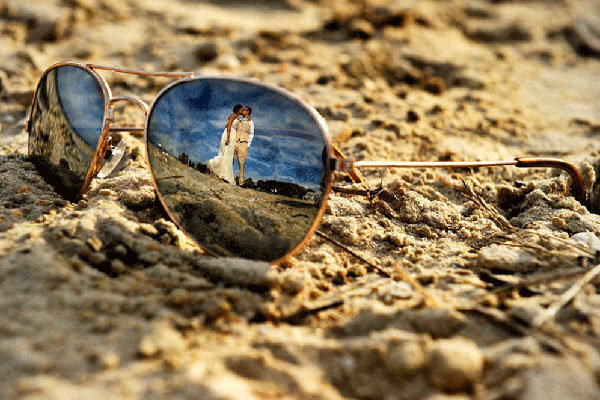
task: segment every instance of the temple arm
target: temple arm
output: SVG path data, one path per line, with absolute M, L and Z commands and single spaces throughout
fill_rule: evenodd
M 584 204 L 588 203 L 583 178 L 580 172 L 573 164 L 563 160 L 554 158 L 544 158 L 520 157 L 513 160 L 489 161 L 474 161 L 470 162 L 466 161 L 431 162 L 409 161 L 353 161 L 347 159 L 343 156 L 334 158 L 334 170 L 346 172 L 352 177 L 353 175 L 362 177 L 356 169 L 361 168 L 464 168 L 481 167 L 504 166 L 514 166 L 520 168 L 536 168 L 543 167 L 559 169 L 568 173 L 571 178 L 570 193 L 579 201 Z M 354 180 L 357 182 L 364 182 L 364 179 Z
M 91 69 L 98 70 L 102 70 L 123 73 L 144 76 L 152 76 L 163 77 L 180 78 L 193 77 L 195 72 L 161 71 L 148 71 L 132 69 L 115 67 L 92 63 L 89 63 L 85 65 Z

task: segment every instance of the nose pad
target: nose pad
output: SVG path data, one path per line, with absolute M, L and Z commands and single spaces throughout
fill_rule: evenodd
M 101 179 L 105 178 L 113 172 L 118 165 L 125 153 L 126 148 L 126 144 L 119 132 L 140 133 L 144 131 L 145 121 L 149 111 L 148 105 L 144 102 L 138 99 L 131 97 L 115 97 L 110 100 L 110 106 L 108 110 L 107 120 L 110 135 L 102 145 L 100 165 L 98 172 L 95 176 Z M 112 126 L 115 119 L 115 106 L 118 102 L 133 104 L 142 110 L 143 118 L 143 124 L 140 126 L 124 126 L 116 127 Z
M 113 146 L 111 142 L 107 147 L 105 155 L 105 160 L 100 170 L 95 177 L 102 179 L 107 177 L 117 166 L 125 153 L 126 146 L 125 141 L 121 139 L 116 146 Z M 108 139 L 112 142 L 112 138 Z

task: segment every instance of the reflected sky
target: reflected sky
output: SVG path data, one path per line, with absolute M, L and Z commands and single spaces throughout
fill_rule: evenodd
M 321 156 L 325 143 L 317 123 L 311 115 L 294 101 L 275 91 L 249 83 L 232 81 L 225 78 L 198 80 L 179 84 L 163 94 L 155 106 L 149 120 L 148 140 L 177 158 L 184 151 L 193 162 L 205 164 L 218 153 L 219 141 L 233 107 L 236 103 L 251 106 L 255 129 L 254 139 L 248 153 L 245 169 L 246 178 L 292 182 L 316 189 L 319 185 L 323 168 Z M 234 165 L 236 174 L 238 169 L 237 160 Z
M 97 79 L 88 72 L 79 67 L 71 66 L 61 66 L 55 69 L 56 75 L 56 86 L 60 102 L 65 116 L 74 131 L 89 145 L 94 149 L 101 134 L 104 114 L 104 109 L 105 103 L 103 91 Z

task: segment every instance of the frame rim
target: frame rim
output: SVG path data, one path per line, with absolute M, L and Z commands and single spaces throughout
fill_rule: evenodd
M 286 89 L 252 78 L 213 74 L 179 79 L 165 86 L 156 96 L 151 104 L 146 118 L 143 137 L 144 143 L 144 150 L 147 163 L 147 169 L 157 196 L 163 209 L 176 226 L 181 230 L 188 239 L 200 249 L 202 254 L 219 257 L 204 247 L 186 231 L 178 220 L 169 210 L 158 187 L 151 168 L 148 147 L 148 132 L 150 119 L 156 105 L 163 95 L 176 86 L 186 83 L 204 80 L 226 80 L 244 83 L 268 89 L 288 98 L 308 112 L 315 120 L 325 144 L 327 159 L 323 170 L 326 175 L 326 184 L 323 192 L 321 204 L 309 229 L 297 245 L 281 257 L 267 262 L 271 265 L 279 265 L 299 253 L 307 244 L 319 227 L 327 205 L 333 181 L 333 171 L 331 167 L 332 151 L 332 141 L 326 122 L 316 109 L 299 96 Z

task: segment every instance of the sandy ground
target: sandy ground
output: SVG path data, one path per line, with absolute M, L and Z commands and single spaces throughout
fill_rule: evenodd
M 141 154 L 139 137 L 126 138 L 129 152 L 118 171 L 107 179 L 94 181 L 90 193 L 76 205 L 65 201 L 46 184 L 28 160 L 24 118 L 37 78 L 50 63 L 71 59 L 153 70 L 192 70 L 254 77 L 296 92 L 322 113 L 341 149 L 357 159 L 439 160 L 499 159 L 525 155 L 553 155 L 580 165 L 590 189 L 594 185 L 600 149 L 600 8 L 596 1 L 345 1 L 247 1 L 225 6 L 222 2 L 138 0 L 0 0 L 0 398 L 5 399 L 159 399 L 357 398 L 366 399 L 596 399 L 600 397 L 600 280 L 581 281 L 583 273 L 598 264 L 600 225 L 598 195 L 586 207 L 565 194 L 568 178 L 558 172 L 509 168 L 466 170 L 396 170 L 383 176 L 389 208 L 360 197 L 332 195 L 320 230 L 373 264 L 367 264 L 319 235 L 298 255 L 279 267 L 243 260 L 206 258 L 195 251 L 159 208 Z M 136 95 L 149 103 L 167 81 L 105 73 L 116 95 Z M 364 173 L 373 189 L 382 182 L 381 172 Z M 570 301 L 556 308 L 577 281 L 583 284 Z M 124 124 L 138 121 L 138 113 L 116 113 Z M 349 185 L 341 174 L 336 185 Z

